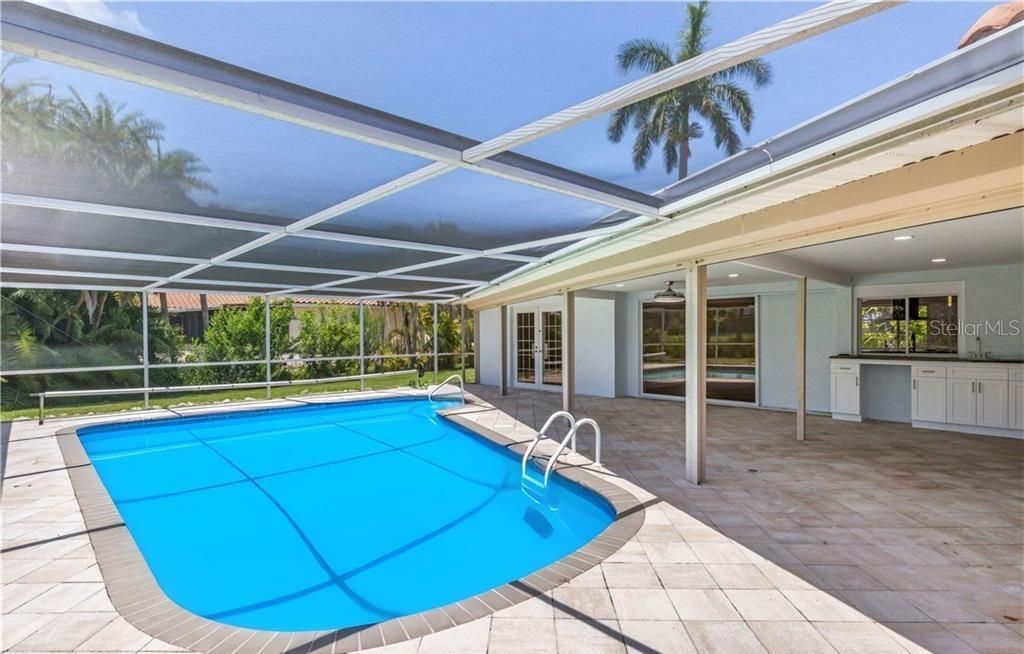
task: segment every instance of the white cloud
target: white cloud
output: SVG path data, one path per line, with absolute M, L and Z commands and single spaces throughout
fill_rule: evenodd
M 142 23 L 136 10 L 116 8 L 117 3 L 104 0 L 35 0 L 36 4 L 94 22 L 149 37 L 150 32 Z

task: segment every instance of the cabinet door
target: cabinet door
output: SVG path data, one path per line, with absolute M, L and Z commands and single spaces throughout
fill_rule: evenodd
M 832 374 L 832 413 L 838 413 L 856 415 L 860 415 L 860 397 L 859 376 L 847 374 Z
M 947 393 L 947 422 L 953 424 L 972 425 L 976 424 L 976 415 L 977 405 L 975 389 L 977 384 L 975 380 L 967 379 L 949 378 L 946 385 Z
M 946 423 L 946 380 L 942 378 L 925 378 L 913 378 L 912 383 L 912 420 Z
M 977 390 L 977 424 L 982 426 L 998 428 L 1004 428 L 1008 426 L 1008 383 L 1004 381 L 979 380 Z
M 1011 381 L 1009 391 L 1010 408 L 1009 415 L 1009 427 L 1013 429 L 1024 430 L 1024 381 Z

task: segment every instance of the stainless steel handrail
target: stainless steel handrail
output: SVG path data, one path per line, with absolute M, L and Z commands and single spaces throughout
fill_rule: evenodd
M 576 422 L 576 428 L 572 435 L 571 447 L 573 452 L 576 452 L 576 435 L 581 427 L 588 425 L 593 427 L 595 434 L 595 457 L 594 462 L 599 465 L 601 464 L 601 442 L 602 438 L 600 428 L 597 422 L 591 418 L 584 418 Z
M 522 459 L 521 468 L 522 478 L 533 482 L 534 480 L 527 475 L 527 465 L 529 460 L 540 441 L 546 437 L 546 433 L 557 418 L 564 417 L 569 423 L 570 429 L 567 436 L 571 436 L 575 432 L 576 420 L 568 411 L 557 411 L 552 413 L 539 431 L 534 435 L 534 439 L 523 455 Z M 547 473 L 544 480 L 545 487 L 547 482 Z
M 452 374 L 442 382 L 429 391 L 427 397 L 428 401 L 432 401 L 434 395 L 439 389 L 453 380 L 458 380 L 459 384 L 460 396 L 462 403 L 465 404 L 464 380 L 460 374 Z
M 597 422 L 590 418 L 577 420 L 569 413 L 565 411 L 558 411 L 551 415 L 539 432 L 534 436 L 534 440 L 523 455 L 521 470 L 523 479 L 546 488 L 549 481 L 550 476 L 559 457 L 571 442 L 571 451 L 576 452 L 576 435 L 581 427 L 589 425 L 594 428 L 596 444 L 596 454 L 595 463 L 600 465 L 601 449 L 601 431 Z M 569 422 L 570 428 L 549 459 L 544 470 L 544 475 L 542 484 L 527 475 L 527 463 L 539 442 L 544 438 L 547 430 L 557 417 L 565 417 Z

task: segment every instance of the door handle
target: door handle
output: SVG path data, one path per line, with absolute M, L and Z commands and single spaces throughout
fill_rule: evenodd
M 912 380 L 912 389 L 915 390 L 917 389 L 917 382 L 916 380 Z
M 978 393 L 981 394 L 983 386 L 982 387 L 982 382 L 979 381 L 978 384 Z
M 972 381 L 971 386 L 971 392 L 972 394 L 975 393 L 975 382 Z

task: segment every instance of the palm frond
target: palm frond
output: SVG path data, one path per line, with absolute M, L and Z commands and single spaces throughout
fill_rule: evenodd
M 754 111 L 749 92 L 745 89 L 731 82 L 717 84 L 713 86 L 711 97 L 714 101 L 722 104 L 739 122 L 744 131 L 749 132 L 752 126 Z
M 634 39 L 621 46 L 616 58 L 618 66 L 623 73 L 635 70 L 648 73 L 658 72 L 673 65 L 673 60 L 670 46 L 664 43 L 650 39 Z
M 773 70 L 770 64 L 765 60 L 761 58 L 755 58 L 736 65 L 719 72 L 714 75 L 715 80 L 727 80 L 744 79 L 753 82 L 756 88 L 761 88 L 770 84 L 773 78 Z
M 707 0 L 701 0 L 696 3 L 688 3 L 687 8 L 687 19 L 679 36 L 679 46 L 676 58 L 677 63 L 693 58 L 703 53 L 705 49 L 706 40 L 710 32 L 707 22 L 710 14 Z

